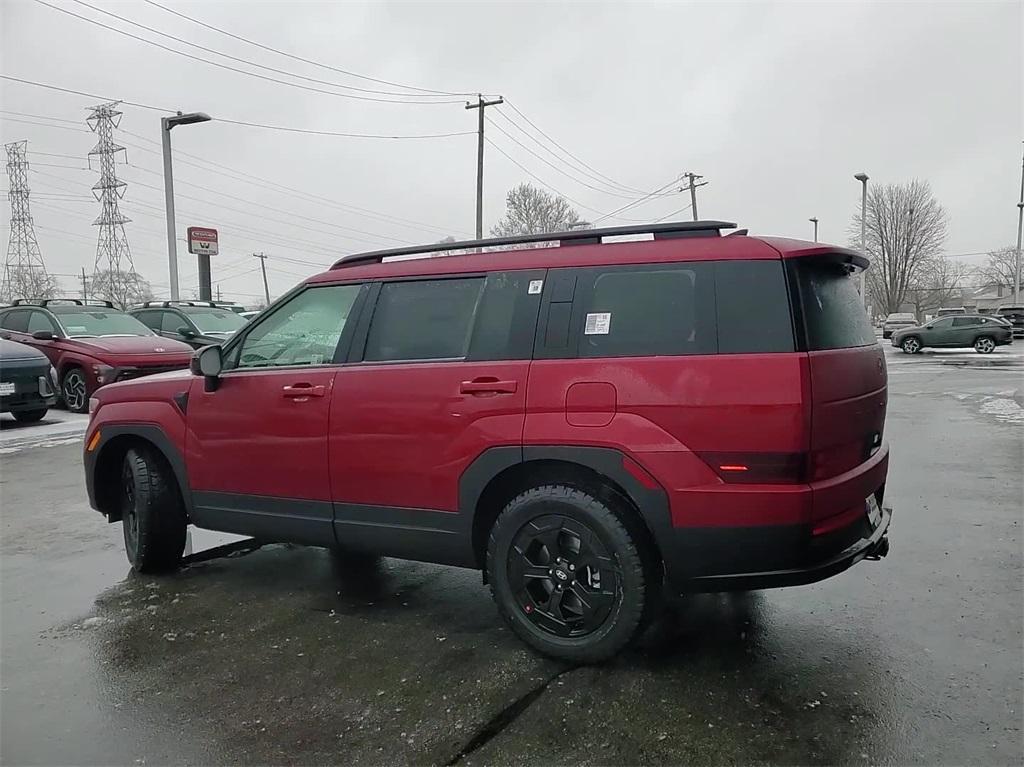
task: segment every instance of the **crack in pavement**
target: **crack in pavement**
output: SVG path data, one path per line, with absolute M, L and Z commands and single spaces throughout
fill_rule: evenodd
M 577 666 L 570 666 L 559 671 L 516 699 L 492 717 L 450 760 L 445 763 L 445 767 L 452 767 L 488 743 L 504 731 L 508 727 L 554 682 L 564 675 L 581 667 Z

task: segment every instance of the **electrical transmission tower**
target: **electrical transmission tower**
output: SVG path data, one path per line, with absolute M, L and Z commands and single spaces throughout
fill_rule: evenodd
M 98 143 L 89 153 L 90 168 L 94 157 L 98 159 L 100 179 L 92 188 L 94 197 L 101 203 L 101 212 L 93 224 L 99 227 L 96 256 L 91 292 L 124 307 L 138 299 L 140 295 L 141 281 L 135 270 L 123 224 L 132 220 L 119 211 L 119 201 L 123 198 L 127 184 L 116 177 L 116 154 L 126 149 L 114 142 L 113 131 L 119 124 L 122 113 L 118 108 L 120 101 L 95 106 L 86 121 L 98 138 Z
M 6 168 L 9 180 L 8 195 L 11 207 L 10 235 L 0 291 L 0 300 L 9 301 L 14 298 L 43 298 L 52 296 L 56 287 L 55 279 L 47 273 L 36 238 L 29 202 L 30 192 L 28 180 L 27 140 L 5 144 L 7 161 Z

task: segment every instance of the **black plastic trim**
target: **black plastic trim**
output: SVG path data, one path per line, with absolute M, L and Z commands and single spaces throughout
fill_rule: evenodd
M 195 509 L 193 520 L 197 527 L 252 536 L 261 540 L 297 543 L 331 547 L 335 542 L 333 527 L 333 504 L 328 501 L 260 496 L 195 490 L 192 495 Z
M 471 541 L 471 518 L 462 513 L 424 509 L 380 506 L 346 503 L 334 503 L 334 533 L 337 543 L 341 546 L 405 559 L 465 567 L 475 567 Z

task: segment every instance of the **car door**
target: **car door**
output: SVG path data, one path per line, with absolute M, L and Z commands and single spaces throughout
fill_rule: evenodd
M 965 347 L 973 345 L 976 336 L 980 328 L 980 318 L 972 316 L 954 316 L 950 333 L 951 340 L 949 345 L 961 347 Z
M 367 322 L 353 348 L 353 364 L 338 370 L 331 407 L 330 466 L 338 543 L 372 548 L 397 556 L 461 563 L 467 537 L 450 534 L 467 521 L 459 515 L 459 478 L 488 447 L 521 447 L 528 373 L 544 270 L 389 281 L 375 287 Z
M 333 543 L 331 488 L 329 479 L 327 438 L 334 379 L 345 353 L 366 288 L 358 284 L 306 287 L 262 316 L 224 350 L 224 369 L 214 389 L 197 378 L 192 384 L 187 405 L 186 462 L 196 522 L 199 526 L 269 538 L 325 545 Z
M 954 336 L 952 327 L 954 317 L 946 316 L 934 320 L 927 325 L 922 333 L 924 345 L 934 347 L 947 347 L 954 344 Z

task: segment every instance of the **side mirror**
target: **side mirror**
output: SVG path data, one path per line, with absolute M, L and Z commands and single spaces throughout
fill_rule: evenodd
M 210 345 L 197 350 L 193 355 L 190 361 L 190 371 L 195 375 L 202 375 L 205 380 L 205 391 L 210 392 L 215 391 L 219 385 L 219 377 L 223 368 L 222 350 L 220 345 Z
M 41 331 L 36 331 L 31 334 L 32 338 L 36 340 L 44 340 L 48 341 L 54 339 L 54 332 L 47 330 L 39 330 Z
M 196 333 L 191 329 L 186 326 L 182 326 L 177 329 L 178 334 L 184 338 L 191 339 L 196 337 Z
M 929 324 L 925 326 L 925 329 L 934 329 L 934 325 L 933 324 Z

